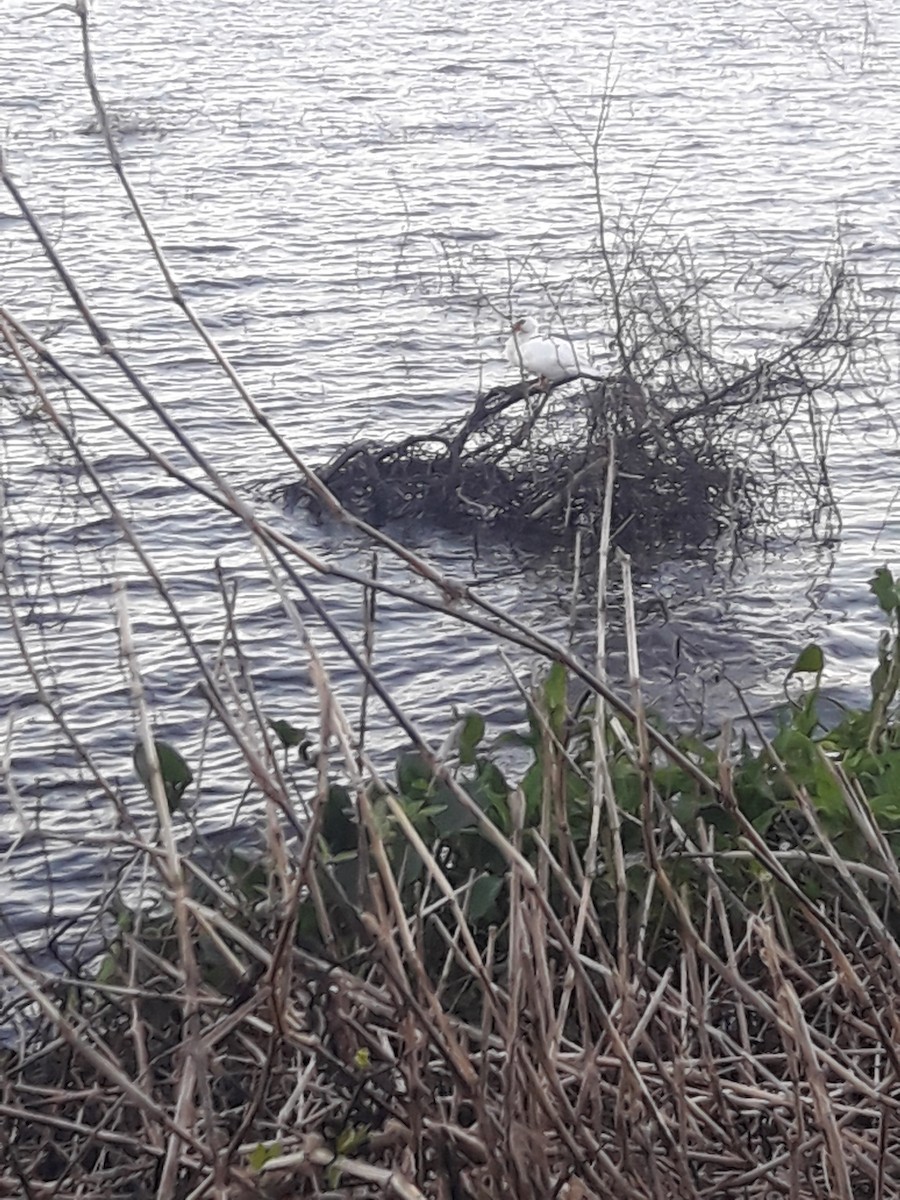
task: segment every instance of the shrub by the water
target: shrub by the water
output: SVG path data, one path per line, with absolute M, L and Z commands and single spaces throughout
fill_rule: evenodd
M 599 545 L 607 485 L 611 486 L 612 542 L 634 554 L 661 546 L 708 546 L 723 530 L 760 536 L 776 525 L 783 531 L 787 516 L 814 527 L 832 507 L 824 450 L 834 396 L 859 375 L 873 331 L 861 305 L 858 280 L 841 256 L 824 265 L 808 299 L 814 299 L 807 319 L 749 359 L 735 354 L 717 338 L 708 281 L 697 278 L 670 245 L 635 247 L 628 228 L 600 256 L 605 265 L 590 316 L 593 325 L 614 324 L 613 355 L 602 373 L 554 380 L 518 378 L 476 397 L 469 411 L 435 429 L 390 441 L 363 439 L 345 446 L 326 464 L 283 489 L 288 503 L 305 502 L 318 511 L 332 511 L 336 498 L 345 510 L 376 526 L 413 517 L 455 530 L 494 527 L 517 542 L 563 544 L 579 535 L 588 551 Z M 803 412 L 803 449 L 785 431 Z M 686 274 L 673 273 L 673 255 Z

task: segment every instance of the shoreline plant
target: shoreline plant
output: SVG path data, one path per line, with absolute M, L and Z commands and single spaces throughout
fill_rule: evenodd
M 873 674 L 871 703 L 830 726 L 818 719 L 822 651 L 807 646 L 791 671 L 809 681 L 772 736 L 707 742 L 666 732 L 682 763 L 652 747 L 653 718 L 637 705 L 632 718 L 571 701 L 565 670 L 555 663 L 526 701 L 527 730 L 489 745 L 482 717 L 467 712 L 440 756 L 404 750 L 390 775 L 356 771 L 352 757 L 336 781 L 309 740 L 284 720 L 277 731 L 308 800 L 307 835 L 299 844 L 272 811 L 263 856 L 230 851 L 215 860 L 176 848 L 169 797 L 186 766 L 172 746 L 144 776 L 159 796 L 160 840 L 141 847 L 152 883 L 137 901 L 117 897 L 115 934 L 92 968 L 61 978 L 0 956 L 16 987 L 27 1031 L 1 1061 L 5 1185 L 35 1196 L 493 1196 L 742 1197 L 895 1196 L 900 1173 L 898 1015 L 900 1011 L 900 849 L 898 683 L 900 587 L 886 567 L 871 582 L 888 624 Z M 515 740 L 519 766 L 500 766 Z

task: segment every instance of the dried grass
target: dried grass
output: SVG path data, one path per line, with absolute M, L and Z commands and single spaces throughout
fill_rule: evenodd
M 177 835 L 159 774 L 125 589 L 118 592 L 118 629 L 159 827 L 148 839 L 113 779 L 104 774 L 21 619 L 13 578 L 5 574 L 14 638 L 40 701 L 118 823 L 109 844 L 130 854 L 141 889 L 105 903 L 107 950 L 48 971 L 21 946 L 0 946 L 5 1043 L 0 1053 L 0 1194 L 30 1200 L 198 1200 L 311 1196 L 669 1200 L 900 1196 L 900 961 L 896 913 L 900 882 L 894 851 L 841 771 L 834 774 L 875 862 L 844 861 L 807 805 L 811 841 L 770 845 L 743 815 L 732 787 L 727 738 L 714 779 L 645 718 L 633 616 L 628 604 L 632 697 L 626 703 L 604 681 L 602 653 L 591 671 L 541 632 L 515 620 L 351 512 L 272 428 L 179 290 L 127 180 L 93 76 L 85 0 L 77 0 L 88 79 L 102 135 L 176 303 L 253 414 L 328 512 L 406 564 L 409 587 L 340 569 L 257 517 L 213 468 L 125 358 L 113 346 L 3 163 L 0 174 L 98 344 L 190 456 L 192 471 L 182 472 L 145 441 L 9 310 L 0 309 L 0 331 L 36 402 L 170 610 L 219 728 L 227 735 L 264 812 L 262 868 L 209 854 Z M 452 746 L 436 752 L 373 669 L 370 637 L 362 651 L 321 605 L 308 579 L 318 571 L 376 594 L 401 595 L 565 665 L 593 694 L 590 836 L 584 854 L 568 825 L 565 740 L 550 720 L 543 723 L 541 821 L 526 827 L 522 794 L 507 796 L 513 826 L 504 834 L 460 785 Z M 161 472 L 244 522 L 288 617 L 316 690 L 319 729 L 314 774 L 300 785 L 281 761 L 247 675 L 232 600 L 221 586 L 229 670 L 212 671 L 147 551 L 84 454 L 53 393 L 61 381 L 141 448 Z M 405 739 L 427 760 L 503 864 L 499 922 L 486 929 L 472 915 L 477 878 L 456 887 L 441 848 L 423 842 L 390 780 L 382 779 L 336 695 L 295 598 L 325 626 Z M 747 404 L 772 377 L 753 376 L 700 396 L 696 410 L 667 405 L 666 448 L 623 408 L 618 431 L 598 426 L 588 458 L 545 500 L 555 514 L 578 507 L 577 486 L 603 457 L 604 474 L 589 485 L 599 532 L 598 642 L 605 636 L 604 575 L 630 449 L 660 461 L 698 423 Z M 664 760 L 679 766 L 743 831 L 742 849 L 722 852 L 702 820 L 683 827 L 654 787 L 654 765 Z M 335 779 L 345 782 L 357 822 L 359 902 L 352 914 L 333 901 L 341 882 L 319 834 Z M 445 450 L 460 469 L 472 445 L 488 445 L 516 398 L 489 396 Z M 638 817 L 624 812 L 610 778 L 607 752 L 613 743 L 630 753 L 642 789 Z M 415 905 L 388 845 L 376 791 L 425 874 Z M 737 854 L 759 880 L 752 907 L 729 887 Z M 796 862 L 818 870 L 816 899 L 796 882 Z M 522 427 L 523 446 L 547 405 L 540 398 Z M 640 862 L 625 853 L 624 831 L 642 838 Z M 548 473 L 565 446 L 543 440 Z M 315 928 L 297 924 L 312 908 Z
M 786 896 L 777 883 L 787 872 L 772 852 L 760 854 L 763 902 L 755 913 L 737 902 L 720 870 L 711 832 L 692 850 L 647 777 L 643 824 L 647 867 L 616 868 L 615 826 L 601 817 L 599 862 L 587 870 L 570 835 L 557 823 L 532 864 L 517 833 L 494 839 L 504 854 L 507 922 L 489 931 L 467 920 L 468 890 L 454 891 L 429 847 L 419 842 L 428 880 L 413 911 L 404 906 L 367 787 L 358 781 L 355 801 L 370 869 L 351 958 L 311 951 L 311 930 L 296 940 L 297 900 L 331 870 L 311 837 L 289 852 L 283 879 L 272 879 L 253 908 L 233 870 L 146 848 L 158 908 L 121 932 L 99 978 L 95 965 L 69 979 L 42 972 L 0 949 L 0 962 L 17 985 L 22 1037 L 3 1057 L 2 1096 L 5 1195 L 71 1197 L 353 1195 L 702 1197 L 890 1197 L 900 1194 L 898 1021 L 900 985 L 896 936 L 853 903 L 840 869 L 821 871 L 828 906 Z M 688 896 L 675 882 L 685 854 L 703 855 L 705 890 Z M 548 733 L 547 812 L 554 815 L 566 801 L 553 792 L 555 746 Z M 885 862 L 882 912 L 891 909 L 890 864 Z M 598 881 L 616 896 L 613 907 L 596 903 Z M 283 841 L 281 824 L 269 819 L 271 852 Z M 654 890 L 667 898 L 663 911 L 646 901 Z M 609 812 L 603 780 L 597 795 Z

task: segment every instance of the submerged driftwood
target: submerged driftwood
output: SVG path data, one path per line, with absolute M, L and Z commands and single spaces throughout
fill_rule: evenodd
M 827 420 L 820 402 L 855 374 L 854 353 L 862 328 L 848 273 L 840 263 L 824 273 L 824 287 L 809 322 L 789 335 L 767 356 L 748 363 L 715 354 L 711 336 L 686 319 L 680 327 L 675 313 L 647 328 L 624 317 L 612 345 L 618 364 L 605 377 L 573 378 L 549 385 L 526 378 L 480 395 L 464 419 L 387 444 L 365 439 L 348 445 L 316 474 L 343 506 L 374 525 L 416 517 L 446 528 L 494 527 L 517 540 L 566 540 L 580 530 L 587 547 L 598 537 L 610 464 L 614 465 L 612 521 L 613 541 L 631 551 L 662 545 L 701 546 L 722 531 L 768 528 L 798 514 L 813 518 L 831 505 L 824 451 Z M 287 502 L 320 503 L 306 483 L 299 482 L 287 488 Z
M 350 511 L 377 525 L 414 516 L 451 529 L 495 525 L 522 539 L 570 537 L 578 527 L 590 538 L 599 528 L 610 462 L 615 466 L 612 525 L 617 543 L 631 547 L 675 541 L 696 546 L 711 539 L 727 523 L 747 526 L 753 518 L 754 477 L 724 433 L 745 407 L 774 403 L 761 367 L 712 395 L 670 411 L 634 379 L 624 374 L 601 380 L 569 380 L 545 390 L 536 379 L 493 389 L 478 399 L 464 421 L 388 444 L 365 439 L 347 446 L 316 474 Z M 316 502 L 301 483 L 287 488 L 288 502 Z
M 623 376 L 600 381 L 576 381 L 544 390 L 536 380 L 494 389 L 480 398 L 463 422 L 386 445 L 371 441 L 354 441 L 318 472 L 318 477 L 348 509 L 377 525 L 416 516 L 449 528 L 467 528 L 475 524 L 499 526 L 521 538 L 569 536 L 579 527 L 589 535 L 598 530 L 610 461 L 615 463 L 613 526 L 620 542 L 647 544 L 680 538 L 699 545 L 720 529 L 725 512 L 745 522 L 750 516 L 747 472 L 712 441 L 697 436 L 686 421 L 687 413 L 663 414 L 635 381 Z M 287 489 L 289 502 L 310 498 L 302 484 Z

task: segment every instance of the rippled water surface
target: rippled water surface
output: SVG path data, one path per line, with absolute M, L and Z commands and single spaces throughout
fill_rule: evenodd
M 872 304 L 891 304 L 898 265 L 899 13 L 886 0 L 832 5 L 591 0 L 322 4 L 248 0 L 104 4 L 96 12 L 95 64 L 128 172 L 176 278 L 262 408 L 298 452 L 315 464 L 353 437 L 424 430 L 465 411 L 478 389 L 501 378 L 502 321 L 483 301 L 547 313 L 552 297 L 598 339 L 597 302 L 590 299 L 594 182 L 582 159 L 613 74 L 599 180 L 608 205 L 690 234 L 700 271 L 716 272 L 729 305 L 775 334 L 803 309 L 797 300 L 759 302 L 746 272 L 809 267 L 832 249 L 838 225 Z M 32 0 L 2 0 L 0 126 L 8 165 L 104 327 L 172 417 L 236 491 L 317 555 L 366 571 L 369 549 L 270 501 L 273 483 L 289 479 L 289 466 L 207 356 L 169 297 L 95 131 L 75 18 L 64 10 L 36 16 Z M 727 574 L 706 563 L 666 561 L 641 585 L 645 664 L 654 680 L 689 679 L 694 696 L 724 697 L 723 674 L 769 703 L 797 649 L 812 637 L 825 644 L 832 683 L 847 697 L 862 693 L 879 627 L 865 587 L 873 567 L 897 555 L 896 446 L 885 411 L 851 393 L 831 443 L 832 474 L 844 524 L 837 544 L 770 549 Z M 198 753 L 205 708 L 196 691 L 197 668 L 176 645 L 171 619 L 59 439 L 9 394 L 0 401 L 7 566 L 22 636 L 40 662 L 53 664 L 53 692 L 99 769 L 136 794 L 129 761 L 134 730 L 127 682 L 119 661 L 110 577 L 123 579 L 151 706 L 161 729 Z M 266 708 L 300 718 L 313 711 L 303 660 L 261 560 L 240 524 L 164 476 L 138 447 L 70 393 L 73 422 L 100 479 L 128 513 L 206 654 L 214 658 L 225 632 L 220 590 L 237 587 L 235 607 L 249 674 Z M 12 803 L 4 812 L 3 915 L 20 930 L 79 909 L 85 893 L 111 872 L 104 846 L 90 840 L 109 823 L 107 804 L 62 751 L 4 617 L 2 693 Z M 383 682 L 434 735 L 445 733 L 452 705 L 477 704 L 500 721 L 515 708 L 515 691 L 489 638 L 395 600 L 382 605 L 375 651 Z M 195 469 L 170 432 L 87 337 L 9 196 L 0 195 L 2 301 L 37 330 L 56 329 L 50 345 L 131 426 L 188 473 Z M 405 535 L 452 575 L 479 580 L 488 598 L 563 634 L 568 620 L 565 566 L 416 528 Z M 202 826 L 210 832 L 231 818 L 229 759 L 210 739 Z M 314 586 L 335 617 L 359 630 L 359 594 L 327 575 Z M 354 673 L 312 620 L 341 696 L 355 697 Z M 894 334 L 885 339 L 886 378 L 896 376 Z M 61 839 L 48 853 L 34 826 Z M 882 400 L 896 416 L 896 392 L 888 385 Z M 0 358 L 0 383 L 15 374 Z M 84 844 L 64 843 L 81 826 Z

